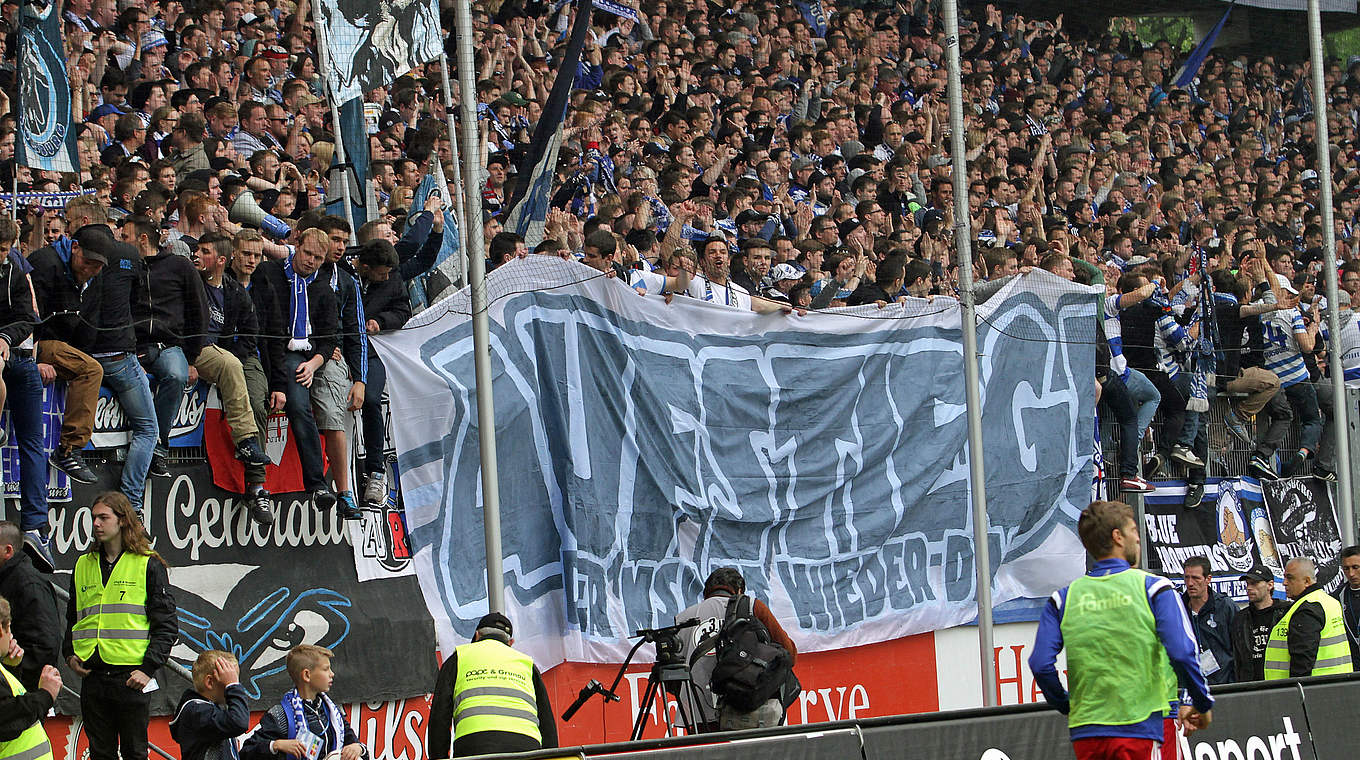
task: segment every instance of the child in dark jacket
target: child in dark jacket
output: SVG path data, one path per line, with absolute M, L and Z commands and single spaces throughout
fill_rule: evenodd
M 239 682 L 239 664 L 232 654 L 219 650 L 209 650 L 198 655 L 192 670 L 194 688 L 186 690 L 181 698 L 174 717 L 169 726 L 171 736 L 180 744 L 182 760 L 234 760 L 239 756 L 234 744 L 234 738 L 248 732 L 250 715 L 245 688 Z

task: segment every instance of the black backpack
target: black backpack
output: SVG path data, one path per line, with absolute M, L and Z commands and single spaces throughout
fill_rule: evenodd
M 774 697 L 782 700 L 782 692 L 792 675 L 792 658 L 783 646 L 773 641 L 767 627 L 753 616 L 752 599 L 745 595 L 738 595 L 729 600 L 723 624 L 717 635 L 715 650 L 716 662 L 710 681 L 710 689 L 728 706 L 743 713 L 754 711 Z

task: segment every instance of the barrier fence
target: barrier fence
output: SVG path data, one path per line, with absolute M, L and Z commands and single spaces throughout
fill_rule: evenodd
M 707 760 L 845 760 L 850 757 L 865 760 L 1050 760 L 1073 757 L 1064 716 L 1044 705 L 1026 705 L 826 723 L 811 728 L 801 726 L 585 746 L 499 756 L 527 760 L 570 757 L 653 758 L 700 758 Z M 1354 703 L 1360 696 L 1360 676 L 1347 675 L 1217 687 L 1213 726 L 1181 739 L 1181 756 L 1187 760 L 1336 760 L 1354 754 Z

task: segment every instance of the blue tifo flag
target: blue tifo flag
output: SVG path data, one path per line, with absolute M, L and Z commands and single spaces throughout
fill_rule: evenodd
M 16 64 L 18 135 L 16 142 L 16 164 L 34 168 L 67 172 L 80 172 L 75 136 L 71 126 L 70 84 L 65 66 L 59 12 L 56 3 L 25 0 L 21 3 Z
M 441 271 L 448 277 L 449 282 L 459 282 L 463 279 L 463 262 L 459 255 L 460 247 L 459 231 L 450 201 L 443 169 L 437 157 L 432 157 L 433 170 L 426 173 L 415 190 L 408 218 L 421 210 L 431 193 L 439 192 L 445 198 L 443 237 L 440 251 L 431 270 L 411 279 L 408 288 L 413 307 L 418 310 L 427 306 L 426 280 L 432 272 Z
M 1237 0 L 1233 0 L 1228 6 L 1220 20 L 1210 29 L 1206 35 L 1192 51 L 1182 68 L 1177 72 L 1174 82 L 1175 87 L 1186 87 L 1194 81 L 1208 54 L 1229 17 Z
M 535 129 L 529 148 L 517 168 L 518 176 L 528 179 L 519 185 L 506 207 L 505 229 L 522 235 L 531 249 L 541 241 L 551 198 L 551 185 L 555 171 L 570 94 L 586 36 L 590 26 L 595 2 L 579 2 L 575 20 L 546 104 Z
M 340 106 L 340 123 L 336 126 L 343 145 L 346 163 L 352 167 L 354 182 L 351 186 L 351 200 L 354 224 L 356 228 L 369 220 L 370 210 L 367 203 L 367 192 L 370 160 L 369 139 L 364 118 L 362 97 L 356 97 Z M 348 180 L 350 172 L 333 171 L 338 162 L 338 152 L 332 162 L 332 172 L 330 176 L 332 191 L 328 193 L 324 212 L 344 219 L 343 196 L 340 183 Z M 376 217 L 377 208 L 371 210 Z

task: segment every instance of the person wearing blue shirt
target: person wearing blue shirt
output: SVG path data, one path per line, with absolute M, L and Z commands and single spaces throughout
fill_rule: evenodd
M 1152 755 L 1167 733 L 1164 720 L 1178 684 L 1189 692 L 1189 704 L 1179 705 L 1177 718 L 1187 733 L 1210 725 L 1213 700 L 1199 664 L 1194 635 L 1181 600 L 1169 580 L 1134 569 L 1140 555 L 1140 539 L 1132 508 L 1121 502 L 1096 501 L 1082 512 L 1077 531 L 1094 564 L 1088 573 L 1052 596 L 1042 613 L 1029 666 L 1048 703 L 1069 717 L 1070 734 L 1078 760 Z M 1066 648 L 1070 694 L 1057 673 L 1057 655 Z

